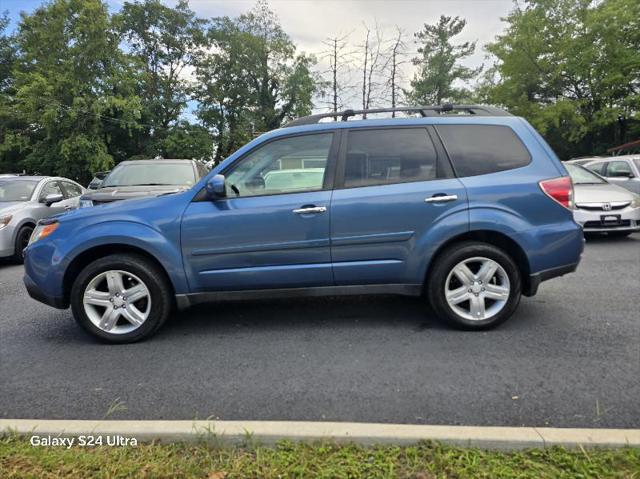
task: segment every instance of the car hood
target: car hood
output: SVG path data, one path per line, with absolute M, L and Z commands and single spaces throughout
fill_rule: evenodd
M 16 201 L 14 202 L 0 202 L 0 215 L 8 214 L 19 210 L 23 208 L 28 203 L 24 201 Z
M 90 200 L 98 202 L 109 202 L 134 198 L 157 196 L 164 194 L 188 190 L 190 186 L 172 185 L 159 185 L 157 186 L 126 186 L 108 187 L 102 188 L 88 192 L 82 195 L 81 200 Z
M 574 203 L 608 202 L 625 201 L 632 201 L 634 196 L 631 192 L 621 187 L 606 183 L 608 184 L 586 185 L 582 185 L 580 184 L 574 185 Z

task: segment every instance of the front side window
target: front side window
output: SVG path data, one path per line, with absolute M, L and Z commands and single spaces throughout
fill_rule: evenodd
M 58 195 L 63 195 L 63 193 L 58 182 L 56 181 L 49 181 L 44 187 L 41 193 L 40 192 L 40 197 L 41 199 L 45 199 L 48 195 L 54 194 Z
M 69 182 L 65 182 L 64 181 L 63 186 L 66 191 L 67 195 L 65 196 L 68 198 L 73 198 L 81 195 L 82 194 L 82 190 L 80 186 L 76 184 Z
M 312 191 L 322 190 L 327 162 L 329 157 L 334 133 L 323 133 L 310 135 L 291 137 L 272 141 L 253 151 L 236 163 L 225 173 L 226 181 L 235 196 L 251 196 Z
M 457 175 L 461 177 L 475 176 L 513 169 L 528 165 L 531 160 L 530 154 L 511 128 L 498 125 L 438 125 L 436 128 L 442 140 L 453 163 Z
M 633 160 L 635 164 L 638 171 L 640 171 L 640 158 L 637 158 Z
M 433 144 L 426 130 L 421 128 L 381 129 L 354 130 L 349 132 L 345 163 L 344 184 L 345 188 L 406 182 L 434 180 L 437 176 L 437 155 Z
M 633 176 L 631 168 L 629 164 L 625 161 L 613 161 L 608 163 L 607 169 L 606 176 L 611 177 L 629 177 Z

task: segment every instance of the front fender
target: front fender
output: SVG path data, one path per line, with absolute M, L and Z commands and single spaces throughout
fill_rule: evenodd
M 27 275 L 37 282 L 47 295 L 59 297 L 64 295 L 63 286 L 64 276 L 71 263 L 80 255 L 96 247 L 113 247 L 115 252 L 119 244 L 140 249 L 154 257 L 165 270 L 177 294 L 189 292 L 185 275 L 178 241 L 171 241 L 166 234 L 142 223 L 124 220 L 111 220 L 88 225 L 61 222 L 60 227 L 48 241 L 37 242 L 29 246 L 27 269 Z

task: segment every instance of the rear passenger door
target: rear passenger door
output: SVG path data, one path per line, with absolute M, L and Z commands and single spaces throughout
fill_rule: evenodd
M 426 258 L 432 251 L 433 240 L 439 233 L 455 234 L 465 232 L 468 227 L 465 187 L 455 178 L 442 147 L 436 141 L 431 127 L 371 128 L 351 129 L 343 134 L 335 188 L 331 204 L 331 250 L 334 278 L 337 285 L 361 284 L 422 284 Z

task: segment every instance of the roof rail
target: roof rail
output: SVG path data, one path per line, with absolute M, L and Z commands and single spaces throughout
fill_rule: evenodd
M 333 118 L 336 120 L 346 121 L 351 117 L 358 115 L 398 112 L 418 113 L 423 117 L 431 117 L 455 111 L 465 112 L 470 115 L 485 116 L 511 116 L 511 114 L 504 110 L 496 107 L 480 105 L 456 105 L 447 103 L 442 105 L 386 108 L 355 110 L 350 109 L 339 112 L 333 112 L 310 115 L 293 120 L 283 126 L 290 127 L 314 124 L 318 123 L 325 118 Z

